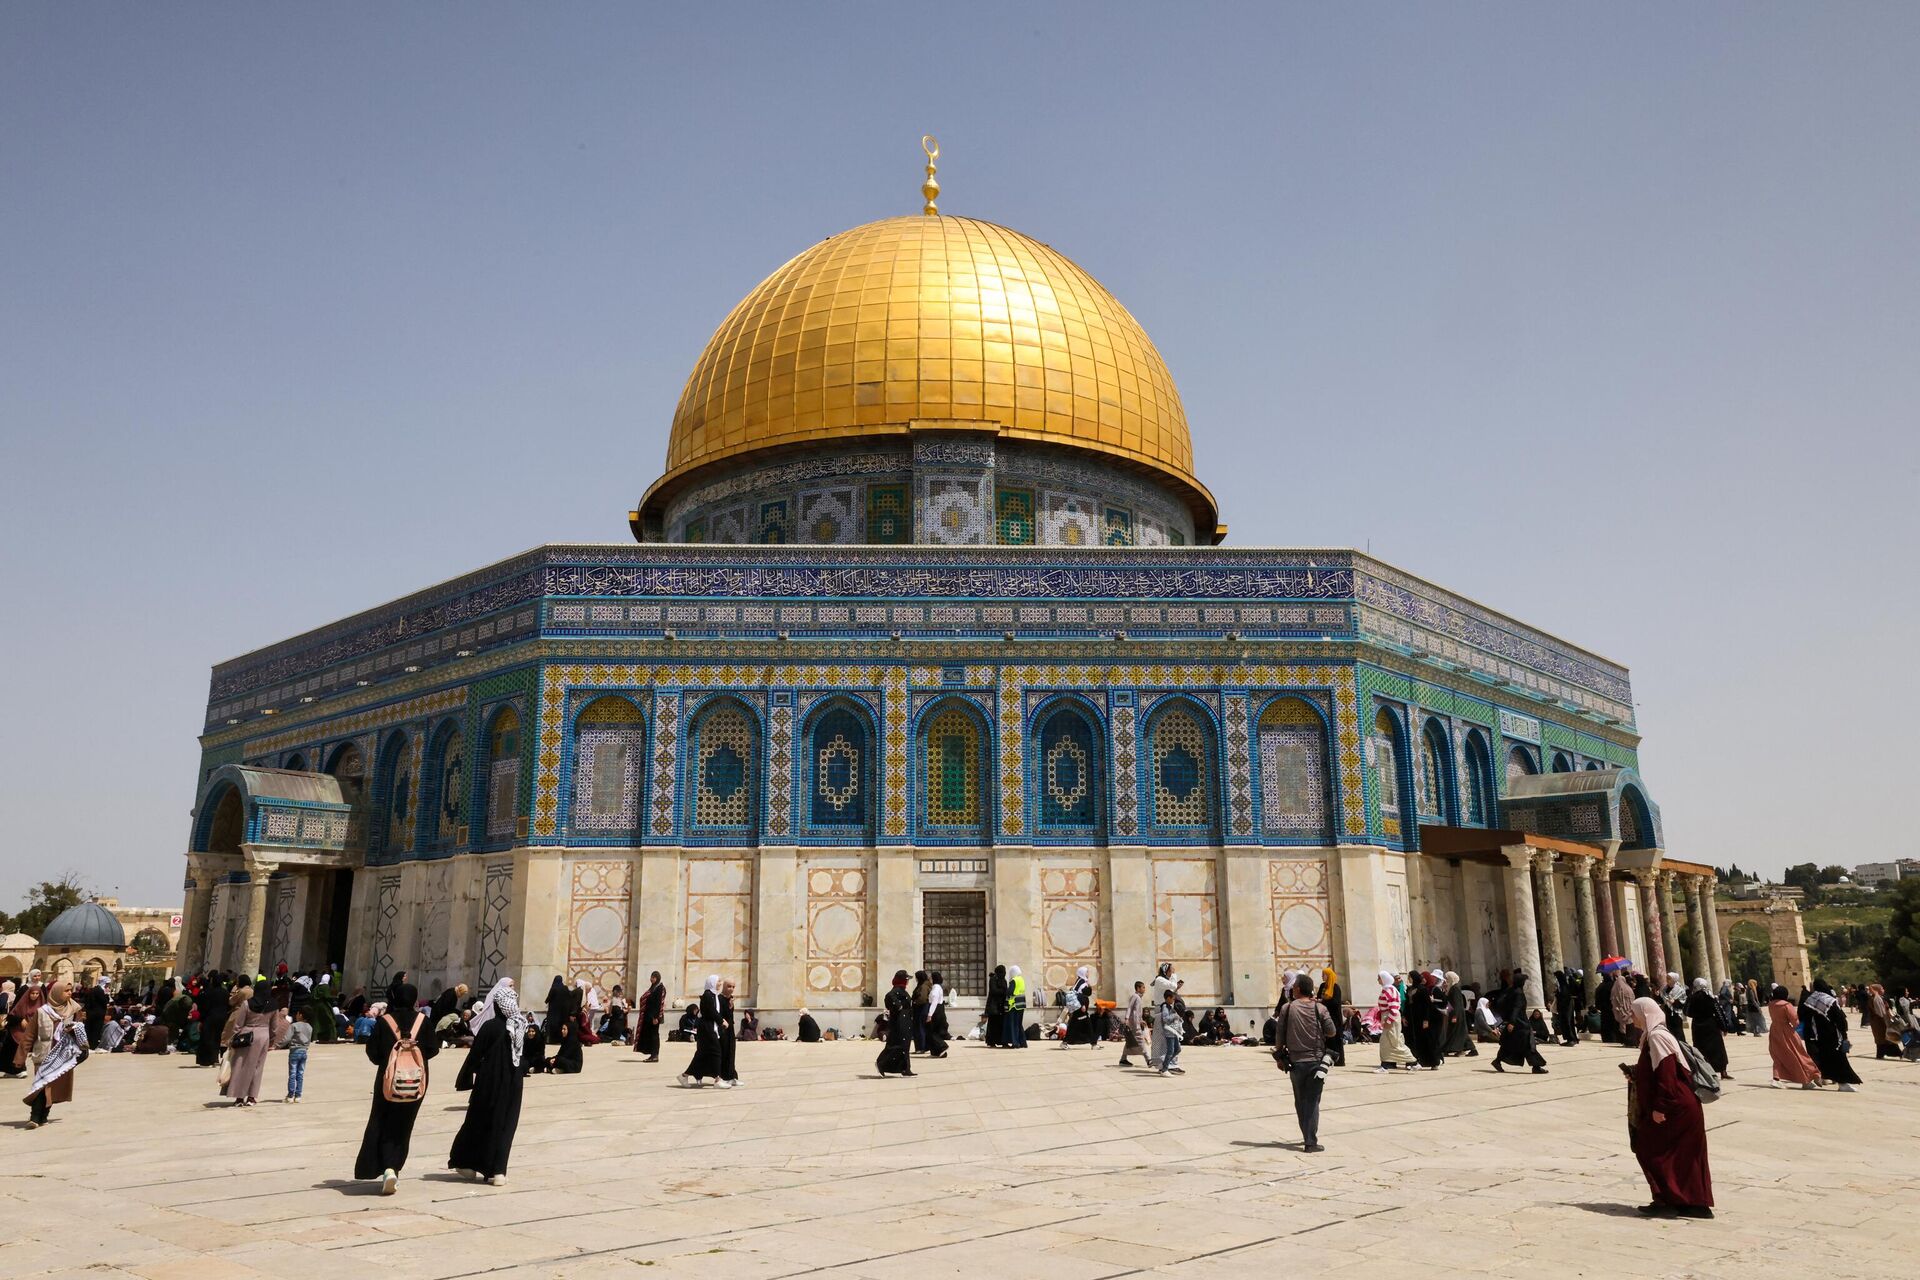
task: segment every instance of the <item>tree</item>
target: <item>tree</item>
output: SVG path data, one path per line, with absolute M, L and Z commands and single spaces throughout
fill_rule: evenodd
M 94 895 L 74 873 L 67 873 L 59 880 L 42 882 L 28 890 L 28 906 L 12 919 L 7 927 L 12 931 L 23 933 L 38 939 L 54 918 L 74 906 L 94 899 Z
M 1756 980 L 1761 984 L 1763 993 L 1768 992 L 1774 980 L 1772 962 L 1771 946 L 1765 938 L 1749 936 L 1746 932 L 1737 932 L 1730 938 L 1729 959 L 1731 974 L 1737 981 Z
M 1836 865 L 1830 865 L 1820 869 L 1817 875 L 1818 884 L 1837 884 L 1848 876 L 1848 870 L 1844 867 Z
M 1920 989 L 1920 879 L 1902 879 L 1892 892 L 1892 912 L 1876 958 L 1879 979 L 1893 994 L 1905 989 Z
M 1788 867 L 1782 874 L 1781 883 L 1785 885 L 1799 887 L 1810 892 L 1815 891 L 1819 883 L 1819 870 L 1815 863 L 1808 862 Z

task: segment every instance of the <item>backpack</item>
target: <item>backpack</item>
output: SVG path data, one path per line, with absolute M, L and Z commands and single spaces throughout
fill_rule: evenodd
M 416 1039 L 425 1015 L 417 1013 L 409 1033 L 402 1035 L 391 1015 L 383 1015 L 382 1019 L 395 1034 L 395 1043 L 389 1053 L 381 1077 L 381 1095 L 387 1102 L 400 1104 L 419 1103 L 424 1099 L 427 1085 L 426 1061 Z
M 1716 1101 L 1721 1097 L 1721 1083 L 1720 1076 L 1694 1045 L 1687 1041 L 1678 1041 L 1682 1056 L 1688 1069 L 1688 1082 L 1699 1101 L 1704 1104 Z

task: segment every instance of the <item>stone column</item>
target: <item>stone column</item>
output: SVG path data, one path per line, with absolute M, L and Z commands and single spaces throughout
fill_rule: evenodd
M 1662 939 L 1662 917 L 1657 899 L 1656 873 L 1651 870 L 1636 870 L 1631 873 L 1639 888 L 1642 919 L 1646 936 L 1645 961 L 1649 977 L 1656 979 L 1656 986 L 1664 986 L 1667 969 L 1665 948 Z
M 1509 862 L 1505 870 L 1509 915 L 1509 928 L 1517 961 L 1523 970 L 1526 999 L 1529 1009 L 1544 1007 L 1539 958 L 1539 934 L 1534 906 L 1534 893 L 1530 872 L 1533 851 L 1526 845 L 1503 847 L 1502 852 Z
M 1557 854 L 1549 849 L 1534 854 L 1534 865 L 1540 888 L 1540 914 L 1544 917 L 1540 929 L 1542 955 L 1546 973 L 1556 973 L 1565 966 L 1563 938 L 1558 906 L 1555 867 Z
M 1605 953 L 1601 950 L 1592 873 L 1600 859 L 1583 859 L 1575 868 L 1573 878 L 1575 909 L 1579 930 L 1582 955 L 1583 987 L 1589 1004 L 1594 999 L 1599 980 L 1598 966 Z
M 1703 908 L 1701 904 L 1700 878 L 1696 876 L 1684 876 L 1682 880 L 1688 926 L 1692 934 L 1692 959 L 1693 971 L 1689 978 L 1705 977 L 1713 982 Z
M 212 867 L 202 859 L 188 855 L 188 874 L 192 879 L 192 886 L 187 892 L 184 904 L 175 965 L 175 974 L 188 975 L 204 968 L 206 962 L 205 945 L 212 896 L 216 874 Z
M 245 860 L 250 887 L 246 929 L 242 946 L 240 968 L 248 980 L 260 971 L 264 930 L 270 890 L 270 878 L 276 864 L 249 857 Z
M 1676 973 L 1684 969 L 1685 961 L 1679 942 L 1678 927 L 1672 897 L 1674 873 L 1667 871 L 1656 871 L 1658 919 L 1662 934 L 1666 966 Z M 1665 970 L 1661 974 L 1663 987 L 1665 983 Z
M 1616 923 L 1612 885 L 1612 877 L 1617 849 L 1609 848 L 1600 856 L 1591 861 L 1588 869 L 1594 882 L 1591 886 L 1594 892 L 1599 944 L 1602 957 L 1621 954 L 1618 928 Z
M 1712 969 L 1711 977 L 1717 991 L 1719 983 L 1730 980 L 1731 973 L 1729 960 L 1718 923 L 1716 899 L 1717 883 L 1710 877 L 1703 886 L 1705 915 L 1709 946 L 1709 956 Z

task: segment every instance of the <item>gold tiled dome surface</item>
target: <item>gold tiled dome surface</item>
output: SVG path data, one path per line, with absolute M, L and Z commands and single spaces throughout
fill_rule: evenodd
M 719 461 L 782 446 L 902 432 L 916 419 L 996 424 L 1001 435 L 1096 450 L 1176 480 L 1178 490 L 1211 514 L 1212 502 L 1193 475 L 1189 429 L 1169 370 L 1142 328 L 1115 298 L 1081 268 L 1048 246 L 998 225 L 966 218 L 918 215 L 884 219 L 833 236 L 787 262 L 746 296 L 721 325 L 698 360 L 675 411 L 665 473 L 649 494 L 650 503 L 677 479 Z

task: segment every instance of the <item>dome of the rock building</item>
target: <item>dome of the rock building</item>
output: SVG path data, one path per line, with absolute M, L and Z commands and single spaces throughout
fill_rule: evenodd
M 674 413 L 664 473 L 643 498 L 635 522 L 673 540 L 818 541 L 800 510 L 785 512 L 785 537 L 762 538 L 753 512 L 737 539 L 715 533 L 725 503 L 685 502 L 688 494 L 779 460 L 857 450 L 910 449 L 910 439 L 929 434 L 1093 464 L 1146 485 L 1171 511 L 1162 541 L 1214 541 L 1216 510 L 1211 496 L 1194 474 L 1189 429 L 1172 376 L 1146 333 L 1120 303 L 1086 271 L 1047 245 L 992 223 L 966 218 L 918 215 L 884 219 L 840 233 L 793 257 L 748 294 L 720 325 L 696 363 Z M 1112 495 L 1087 492 L 1088 506 L 1101 508 Z

